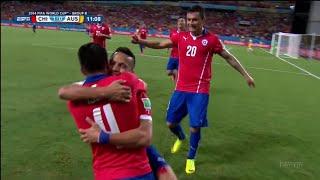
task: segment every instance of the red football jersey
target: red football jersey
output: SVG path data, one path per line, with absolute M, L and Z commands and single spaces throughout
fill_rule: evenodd
M 139 35 L 140 33 L 140 38 L 142 39 L 146 39 L 147 38 L 147 34 L 148 32 L 147 28 L 140 28 L 138 31 Z
M 103 34 L 110 35 L 111 31 L 110 33 L 110 27 L 109 29 L 108 25 L 104 24 L 102 25 L 92 25 L 90 30 L 90 34 L 91 32 L 92 34 L 93 43 L 95 43 L 99 45 L 104 48 L 106 47 L 106 37 L 98 36 L 97 37 L 97 33 L 99 33 L 99 32 Z
M 176 58 L 177 60 L 179 56 L 178 53 L 178 48 L 177 46 L 173 46 L 171 50 L 171 51 L 170 57 L 172 58 Z M 169 34 L 170 38 L 170 39 L 175 37 L 172 36 L 178 36 L 179 32 L 177 29 L 174 29 L 170 31 L 170 36 Z
M 86 117 L 89 117 L 95 121 L 99 126 L 103 130 L 110 133 L 117 133 L 127 131 L 139 127 L 141 117 L 148 120 L 151 119 L 151 109 L 146 102 L 145 98 L 147 98 L 145 90 L 139 85 L 140 83 L 136 76 L 131 73 L 124 73 L 118 76 L 102 77 L 97 77 L 92 81 L 86 81 L 83 86 L 94 87 L 98 87 L 107 86 L 115 80 L 121 79 L 126 80 L 126 85 L 130 87 L 132 91 L 132 100 L 128 103 L 110 103 L 104 100 L 94 99 L 76 102 L 77 101 L 68 102 L 69 110 L 73 116 L 77 127 L 84 129 L 91 127 L 85 120 Z M 140 176 L 151 172 L 151 170 L 145 148 L 129 149 L 122 149 L 110 144 L 106 145 L 105 145 L 95 143 L 91 144 L 93 160 L 93 166 L 94 176 L 96 180 L 117 179 Z
M 180 32 L 178 36 L 172 36 L 171 40 L 174 46 L 178 47 L 179 61 L 178 78 L 177 76 L 176 90 L 188 92 L 201 93 L 209 93 L 211 76 L 211 69 L 212 57 L 214 53 L 219 53 L 223 51 L 223 47 L 220 41 L 216 35 L 208 32 L 204 30 L 201 36 L 196 37 L 191 34 L 191 32 Z

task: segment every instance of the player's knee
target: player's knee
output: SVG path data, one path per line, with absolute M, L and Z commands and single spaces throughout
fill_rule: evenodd
M 177 75 L 178 74 L 178 70 L 176 69 L 174 69 L 173 72 L 174 75 Z
M 167 126 L 168 128 L 172 128 L 176 127 L 176 124 L 168 122 L 167 121 Z
M 201 130 L 200 129 L 199 127 L 190 127 L 190 132 L 192 133 L 196 133 Z
M 167 75 L 169 76 L 173 75 L 173 71 L 169 70 L 167 70 Z

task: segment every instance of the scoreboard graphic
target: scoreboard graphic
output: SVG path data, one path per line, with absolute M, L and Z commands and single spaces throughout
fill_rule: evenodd
M 35 11 L 37 12 L 29 12 L 25 14 L 27 15 L 19 16 L 15 17 L 15 22 L 20 23 L 80 23 L 78 24 L 85 23 L 95 23 L 102 22 L 103 20 L 103 16 L 95 15 L 90 15 L 86 12 L 41 12 Z

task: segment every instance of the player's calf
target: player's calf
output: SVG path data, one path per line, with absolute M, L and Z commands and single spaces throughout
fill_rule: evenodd
M 171 153 L 175 153 L 178 152 L 181 147 L 183 140 L 185 140 L 185 138 L 186 138 L 182 128 L 181 128 L 180 124 L 175 124 L 167 122 L 167 126 L 169 127 L 170 131 L 178 137 L 177 139 L 171 148 Z

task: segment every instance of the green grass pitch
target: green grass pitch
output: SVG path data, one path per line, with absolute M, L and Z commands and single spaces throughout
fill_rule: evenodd
M 173 168 L 179 179 L 192 179 L 201 180 L 224 179 L 228 180 L 295 179 L 320 179 L 320 80 L 313 77 L 258 48 L 251 53 L 247 52 L 245 47 L 227 46 L 253 76 L 256 83 L 256 89 L 250 89 L 243 78 L 223 60 L 219 56 L 214 56 L 212 85 L 208 113 L 209 127 L 202 130 L 202 138 L 197 155 L 196 164 L 197 169 L 195 175 L 186 175 L 184 171 L 188 144 L 184 144 L 182 151 L 175 155 L 170 154 L 170 148 L 175 139 L 166 127 L 165 122 L 166 109 L 173 87 L 171 80 L 165 73 L 168 54 L 167 50 L 158 50 L 146 49 L 145 56 L 140 56 L 138 46 L 131 44 L 129 36 L 114 36 L 108 43 L 110 52 L 119 46 L 129 46 L 137 56 L 136 73 L 148 83 L 149 93 L 153 107 L 154 130 L 153 143 Z M 58 99 L 57 91 L 60 86 L 84 79 L 81 75 L 76 53 L 79 46 L 91 40 L 84 32 L 70 32 L 39 30 L 34 35 L 31 29 L 21 29 L 1 26 L 1 178 L 11 180 L 31 179 L 62 180 L 81 180 L 92 179 L 91 154 L 88 145 L 81 142 L 73 121 L 66 108 L 65 102 Z M 289 61 L 320 77 L 320 62 L 301 60 Z M 188 136 L 188 118 L 181 121 Z

